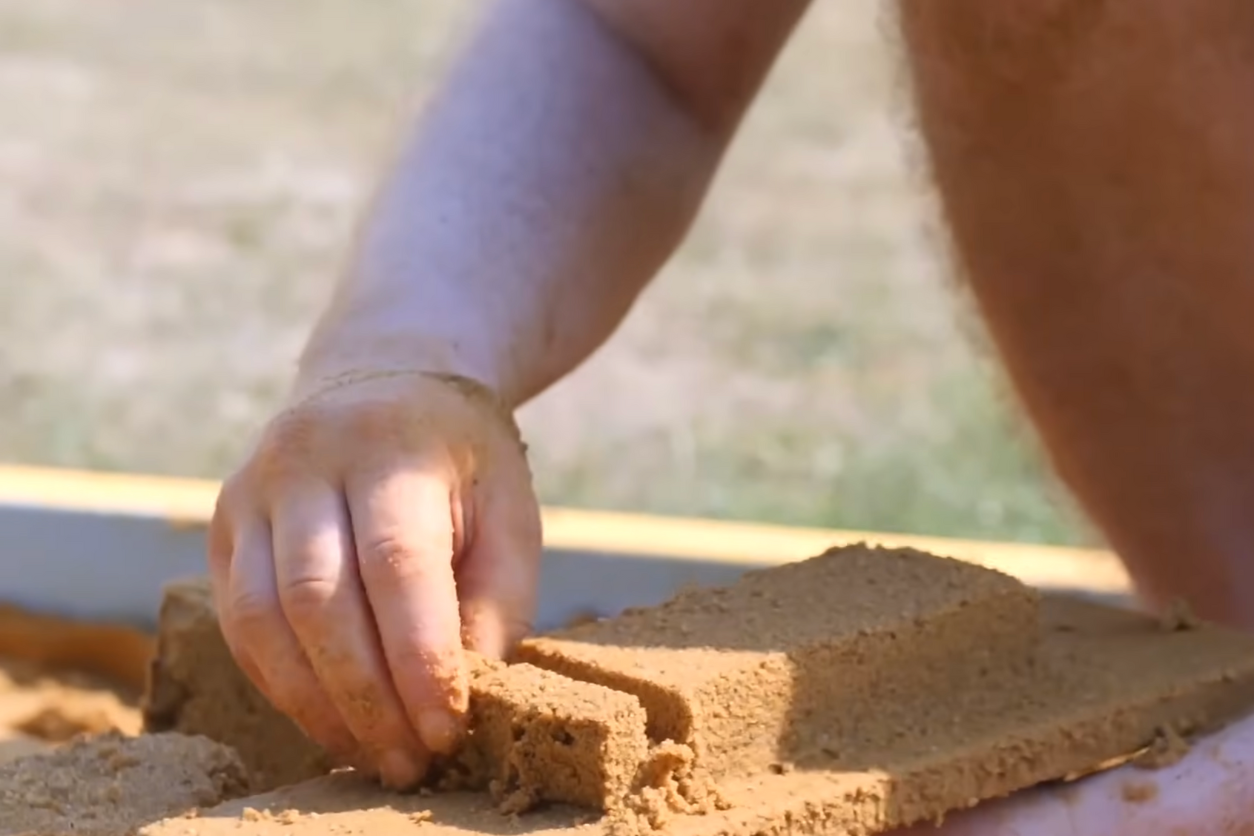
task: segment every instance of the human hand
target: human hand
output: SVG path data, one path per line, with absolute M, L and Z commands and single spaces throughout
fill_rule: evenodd
M 940 828 L 925 824 L 896 832 L 896 836 L 1127 836 L 1227 836 L 1254 833 L 1254 716 L 1196 742 L 1183 760 L 1167 768 L 1150 771 L 1129 765 L 1086 778 L 1073 784 L 1034 789 L 948 817 Z
M 223 484 L 209 535 L 209 558 L 216 605 L 224 637 L 243 671 L 274 704 L 335 757 L 378 775 L 389 787 L 411 787 L 426 773 L 432 752 L 449 752 L 462 732 L 468 697 L 463 647 L 497 658 L 527 632 L 532 613 L 541 545 L 540 517 L 524 449 L 511 416 L 487 389 L 462 378 L 411 372 L 345 374 L 309 388 L 269 424 L 242 467 Z

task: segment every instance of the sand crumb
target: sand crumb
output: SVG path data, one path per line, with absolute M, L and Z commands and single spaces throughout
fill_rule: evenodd
M 1132 762 L 1137 767 L 1144 769 L 1159 769 L 1171 766 L 1177 763 L 1187 755 L 1190 749 L 1190 745 L 1174 728 L 1164 727 L 1145 751 L 1138 755 Z
M 1124 801 L 1137 804 L 1151 801 L 1157 797 L 1159 792 L 1157 784 L 1151 781 L 1125 781 L 1121 786 L 1121 795 Z
M 259 809 L 252 807 L 245 807 L 240 814 L 242 820 L 250 823 L 273 822 L 285 825 L 297 824 L 304 817 L 317 818 L 317 813 L 304 814 L 294 809 L 284 809 L 276 813 L 266 809 Z
M 1167 632 L 1176 632 L 1196 629 L 1201 626 L 1202 622 L 1193 612 L 1188 603 L 1182 599 L 1176 599 L 1172 600 L 1160 617 L 1159 622 L 1162 629 Z

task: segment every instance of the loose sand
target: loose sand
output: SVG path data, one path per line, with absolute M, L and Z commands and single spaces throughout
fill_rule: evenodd
M 113 732 L 68 742 L 49 752 L 0 764 L 0 836 L 128 836 L 141 826 L 172 816 L 188 815 L 249 792 L 243 767 L 231 749 L 203 738 L 171 734 L 125 737 Z

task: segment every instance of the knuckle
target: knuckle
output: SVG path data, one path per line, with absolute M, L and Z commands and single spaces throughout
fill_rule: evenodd
M 228 519 L 237 513 L 240 509 L 248 504 L 250 493 L 246 471 L 241 470 L 231 474 L 223 480 L 215 503 L 214 514 L 215 518 Z
M 366 441 L 394 442 L 403 438 L 404 429 L 415 423 L 397 404 L 391 401 L 363 401 L 356 403 L 345 419 L 346 429 L 351 436 Z
M 277 602 L 268 596 L 249 590 L 229 592 L 226 598 L 226 611 L 222 617 L 231 624 L 232 632 L 242 640 L 247 641 L 247 636 L 269 630 L 274 626 L 275 620 L 281 617 Z
M 308 470 L 308 464 L 315 454 L 323 420 L 319 412 L 307 409 L 285 412 L 271 421 L 252 454 L 249 469 L 263 488 L 269 488 L 298 478 Z
M 394 536 L 383 536 L 362 545 L 357 558 L 363 567 L 389 572 L 409 562 L 410 546 Z
M 334 580 L 316 576 L 302 576 L 289 579 L 281 584 L 279 593 L 283 609 L 291 620 L 303 623 L 315 623 L 324 618 L 329 608 L 333 605 L 337 595 L 338 585 Z
M 362 545 L 358 551 L 358 561 L 363 578 L 390 580 L 411 576 L 419 570 L 415 566 L 421 562 L 412 544 L 394 536 L 375 538 Z
M 454 432 L 453 426 L 419 405 L 416 413 L 414 404 L 404 404 L 392 401 L 362 401 L 353 404 L 352 409 L 344 413 L 341 419 L 344 436 L 362 451 L 387 451 L 389 456 L 402 452 L 408 460 L 420 462 L 423 467 L 433 467 L 443 470 L 449 467 L 447 448 Z

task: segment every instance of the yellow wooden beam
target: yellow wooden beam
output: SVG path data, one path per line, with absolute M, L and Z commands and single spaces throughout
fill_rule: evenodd
M 825 529 L 546 507 L 543 513 L 546 546 L 553 549 L 630 554 L 638 557 L 671 558 L 739 564 L 788 562 L 817 554 L 830 546 L 861 541 L 914 548 L 959 558 L 1005 571 L 1035 585 L 1072 587 L 1102 593 L 1120 594 L 1128 591 L 1128 580 L 1121 564 L 1109 551 L 871 532 Z M 166 519 L 173 527 L 202 526 L 210 520 L 219 485 L 208 480 L 21 466 L 0 466 L 0 505 L 32 506 L 84 513 L 152 516 Z

